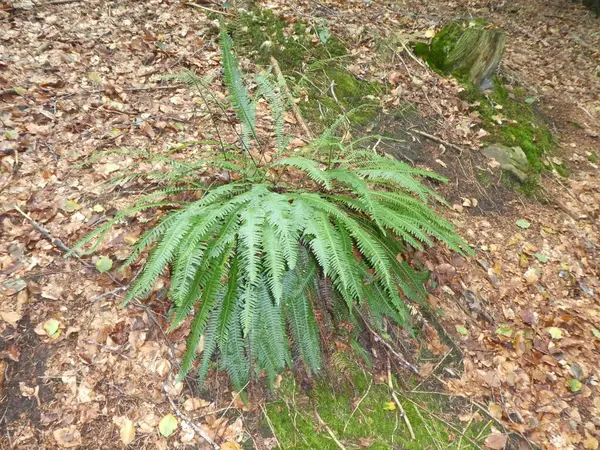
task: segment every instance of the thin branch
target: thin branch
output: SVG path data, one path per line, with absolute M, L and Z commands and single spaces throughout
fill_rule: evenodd
M 447 146 L 456 150 L 461 154 L 462 154 L 463 150 L 461 147 L 455 144 L 449 142 L 430 134 L 420 130 L 416 130 L 414 129 L 409 131 L 411 133 L 416 133 L 433 141 Z
M 321 426 L 323 426 L 332 439 L 341 450 L 346 450 L 346 449 L 343 444 L 339 441 L 331 429 L 323 420 L 319 414 L 316 407 L 315 406 L 314 411 L 315 415 L 319 422 Z
M 58 238 L 55 238 L 47 229 L 37 222 L 30 216 L 24 212 L 16 205 L 13 205 L 14 209 L 26 219 L 30 224 L 35 229 L 46 239 L 50 241 L 56 247 L 67 253 L 71 253 L 72 251 L 63 241 Z M 76 255 L 75 253 L 72 254 Z
M 391 373 L 391 366 L 390 361 L 388 355 L 387 362 L 388 386 L 395 403 L 400 411 L 401 416 L 407 427 L 412 440 L 416 439 L 411 423 L 405 411 L 394 390 Z
M 368 395 L 372 386 L 373 382 L 373 378 L 371 378 L 369 386 L 367 390 L 363 396 L 361 397 L 359 401 L 354 408 L 344 427 L 343 431 L 345 434 L 345 432 L 350 421 L 358 409 L 361 404 Z
M 191 7 L 204 10 L 210 12 L 230 17 L 232 16 L 232 14 L 227 12 L 223 11 L 216 10 L 196 3 L 190 2 L 185 2 L 184 4 Z
M 175 413 L 179 418 L 189 424 L 192 429 L 206 442 L 214 448 L 212 449 L 218 450 L 220 449 L 219 445 L 201 428 L 197 425 L 184 414 L 177 406 L 168 394 L 165 388 L 165 386 L 163 383 L 163 391 Z

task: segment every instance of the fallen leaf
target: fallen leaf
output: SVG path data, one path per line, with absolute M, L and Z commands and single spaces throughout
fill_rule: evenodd
M 596 438 L 592 436 L 588 436 L 583 442 L 584 449 L 589 450 L 597 450 L 599 446 L 599 442 Z
M 178 426 L 178 422 L 176 418 L 171 414 L 169 414 L 164 416 L 161 420 L 159 424 L 159 433 L 165 437 L 171 436 Z
M 492 417 L 498 420 L 502 419 L 503 411 L 501 406 L 497 404 L 492 402 L 489 406 L 488 409 L 489 412 Z
M 120 438 L 123 444 L 126 445 L 130 444 L 135 438 L 136 430 L 133 422 L 129 419 L 125 419 L 124 422 L 119 431 Z
M 484 443 L 487 448 L 498 450 L 504 449 L 506 445 L 507 441 L 507 435 L 498 433 L 491 433 L 486 439 Z
M 387 411 L 394 411 L 396 408 L 396 404 L 392 401 L 390 402 L 385 402 L 384 408 L 383 409 Z
M 192 411 L 206 407 L 210 405 L 210 402 L 207 401 L 200 398 L 195 398 L 191 397 L 186 400 L 183 404 L 183 408 L 187 411 Z
M 457 332 L 461 334 L 462 335 L 466 336 L 468 333 L 468 331 L 464 326 L 460 325 L 456 325 L 455 327 Z
M 112 267 L 113 263 L 111 259 L 109 257 L 103 256 L 97 261 L 95 265 L 97 270 L 101 273 L 103 273 L 109 271 Z
M 495 332 L 496 334 L 508 337 L 511 337 L 513 332 L 513 330 L 508 326 L 500 326 Z
M 70 427 L 58 429 L 53 432 L 53 436 L 59 446 L 66 448 L 72 448 L 79 447 L 82 443 L 81 435 L 74 425 Z
M 50 338 L 55 339 L 59 337 L 60 335 L 60 323 L 58 320 L 54 319 L 50 319 L 46 321 L 45 321 L 43 325 L 43 328 L 46 333 Z
M 543 263 L 547 263 L 548 261 L 548 257 L 538 252 L 539 253 L 535 253 L 535 257 L 541 262 Z
M 600 339 L 600 331 L 598 329 L 594 328 L 592 328 L 592 332 L 594 336 L 598 339 Z
M 553 339 L 562 339 L 562 332 L 560 328 L 554 327 L 549 327 L 548 329 L 547 327 L 547 332 L 550 334 Z
M 580 381 L 576 379 L 570 379 L 567 383 L 567 384 L 572 392 L 578 392 L 582 389 L 583 385 L 582 385 L 581 381 Z
M 14 326 L 21 320 L 22 316 L 23 315 L 15 311 L 2 311 L 4 312 L 0 312 L 0 316 L 2 320 L 6 322 L 12 326 Z
M 242 448 L 238 443 L 230 441 L 228 441 L 221 445 L 221 450 L 242 450 Z
M 531 223 L 526 220 L 522 219 L 519 220 L 515 222 L 517 223 L 515 223 L 519 228 L 526 229 L 530 228 L 531 224 Z

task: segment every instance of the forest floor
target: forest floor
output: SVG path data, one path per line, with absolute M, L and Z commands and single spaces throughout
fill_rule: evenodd
M 108 178 L 133 166 L 134 157 L 115 155 L 92 165 L 80 165 L 95 152 L 123 148 L 165 152 L 178 143 L 210 138 L 211 115 L 185 87 L 156 80 L 156 76 L 189 68 L 201 74 L 219 73 L 220 59 L 213 17 L 206 16 L 216 4 L 185 5 L 177 1 L 53 1 L 39 2 L 0 0 L 0 385 L 0 449 L 89 448 L 211 448 L 203 434 L 224 448 L 512 448 L 597 449 L 600 433 L 600 20 L 568 0 L 515 0 L 511 2 L 420 0 L 390 2 L 346 1 L 259 2 L 291 22 L 298 17 L 310 24 L 323 24 L 342 39 L 353 55 L 348 67 L 357 77 L 389 83 L 381 102 L 391 109 L 404 101 L 416 106 L 418 121 L 437 142 L 415 131 L 405 133 L 417 149 L 406 158 L 451 179 L 442 191 L 454 208 L 443 211 L 478 254 L 468 260 L 439 248 L 417 256 L 431 272 L 429 305 L 440 314 L 435 318 L 420 318 L 421 336 L 398 343 L 419 374 L 404 373 L 374 345 L 375 367 L 356 376 L 350 390 L 317 382 L 310 395 L 296 388 L 294 374 L 286 374 L 274 394 L 252 385 L 248 405 L 228 388 L 226 377 L 213 373 L 207 391 L 199 392 L 193 376 L 177 382 L 178 364 L 189 328 L 183 327 L 166 334 L 168 305 L 162 279 L 149 300 L 120 309 L 119 301 L 139 266 L 124 272 L 116 269 L 152 217 L 140 216 L 115 232 L 93 257 L 65 258 L 65 250 L 144 189 L 105 189 Z M 558 149 L 550 160 L 569 169 L 568 178 L 550 170 L 542 176 L 540 194 L 532 199 L 504 186 L 495 168 L 487 166 L 479 152 L 486 135 L 474 110 L 460 98 L 461 85 L 432 71 L 403 45 L 410 40 L 426 40 L 449 19 L 482 17 L 507 31 L 508 43 L 500 73 L 514 85 L 524 89 L 552 130 Z M 177 416 L 178 429 L 171 437 L 162 436 L 157 425 L 168 413 Z M 103 255 L 113 259 L 114 269 L 100 273 L 95 264 Z M 488 169 L 494 182 L 483 187 L 476 174 Z M 253 62 L 242 59 L 243 69 L 254 70 Z M 389 388 L 392 373 L 402 386 Z M 214 95 L 225 96 L 222 86 Z

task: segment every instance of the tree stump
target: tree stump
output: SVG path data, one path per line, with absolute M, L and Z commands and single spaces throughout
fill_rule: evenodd
M 450 72 L 459 74 L 468 78 L 467 79 L 482 90 L 492 88 L 492 79 L 498 69 L 501 60 L 503 55 L 506 42 L 506 36 L 502 31 L 481 29 L 477 28 L 468 28 L 464 32 L 448 55 L 447 66 Z

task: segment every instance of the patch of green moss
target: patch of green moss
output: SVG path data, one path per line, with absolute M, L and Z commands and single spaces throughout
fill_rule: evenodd
M 384 86 L 379 83 L 359 79 L 340 65 L 332 65 L 313 72 L 310 76 L 310 80 L 302 85 L 301 91 L 304 95 L 299 96 L 304 99 L 299 105 L 302 113 L 307 120 L 316 125 L 326 126 L 336 120 L 340 114 L 349 114 L 349 119 L 354 126 L 366 126 L 375 118 L 379 110 L 379 99 L 384 91 Z
M 484 19 L 476 19 L 470 22 L 465 20 L 451 22 L 447 24 L 434 36 L 429 44 L 418 42 L 412 44 L 415 54 L 422 57 L 429 65 L 432 69 L 446 74 L 450 72 L 452 68 L 448 62 L 449 56 L 466 29 L 474 27 L 481 28 L 488 24 Z
M 228 27 L 237 49 L 249 56 L 253 56 L 258 64 L 269 65 L 271 56 L 277 60 L 284 74 L 291 74 L 296 71 L 301 72 L 305 63 L 317 60 L 339 57 L 348 54 L 347 50 L 341 41 L 332 35 L 324 43 L 319 39 L 316 27 L 312 27 L 300 20 L 290 24 L 283 19 L 274 15 L 272 11 L 267 9 L 256 8 L 249 12 L 241 12 Z
M 298 392 L 293 379 L 289 376 L 284 379 L 280 387 L 279 400 L 267 405 L 266 412 L 282 449 L 338 449 L 337 445 L 332 439 L 324 424 L 328 427 L 338 440 L 348 448 L 363 447 L 378 450 L 401 448 L 409 450 L 455 446 L 459 434 L 447 424 L 462 432 L 465 424 L 455 423 L 455 419 L 461 412 L 454 411 L 447 396 L 424 394 L 397 395 L 415 434 L 415 440 L 411 439 L 406 425 L 386 384 L 377 384 L 370 374 L 362 373 L 352 378 L 352 382 L 333 390 L 331 383 L 322 382 L 315 386 L 309 397 Z M 466 430 L 460 449 L 478 448 L 470 442 L 469 438 L 480 445 L 487 435 L 484 423 L 472 423 Z M 322 424 L 316 416 L 315 409 L 323 422 Z
M 591 151 L 587 158 L 589 162 L 594 164 L 598 163 L 598 157 L 596 153 Z
M 489 93 L 483 93 L 473 85 L 465 84 L 465 90 L 462 95 L 463 99 L 469 102 L 480 114 L 483 128 L 489 133 L 488 142 L 500 143 L 509 146 L 518 146 L 522 148 L 528 159 L 530 173 L 535 174 L 545 171 L 544 157 L 555 150 L 555 145 L 552 134 L 546 124 L 533 110 L 531 106 L 524 101 L 523 96 L 514 91 L 511 93 L 504 87 L 499 79 L 495 77 L 493 88 Z
M 320 23 L 313 26 L 300 20 L 291 24 L 276 16 L 269 10 L 257 8 L 247 13 L 241 13 L 229 27 L 237 51 L 251 58 L 257 63 L 265 66 L 270 65 L 270 57 L 274 57 L 278 62 L 284 76 L 288 79 L 295 96 L 301 99 L 299 106 L 304 117 L 318 132 L 320 128 L 325 128 L 342 114 L 352 112 L 348 117 L 352 125 L 365 126 L 377 115 L 379 98 L 386 88 L 380 83 L 359 79 L 345 68 L 344 64 L 349 58 L 348 52 L 342 41 L 328 33 L 319 36 L 318 30 L 325 25 Z

